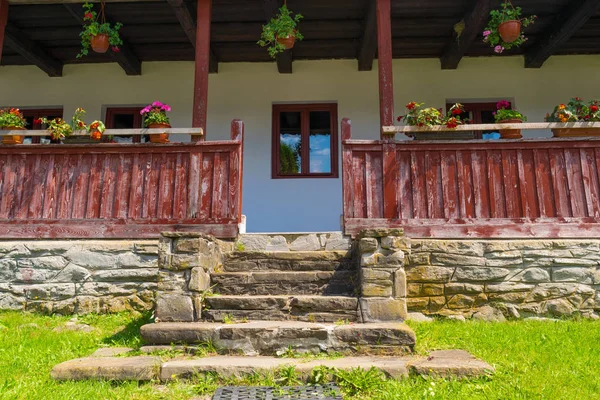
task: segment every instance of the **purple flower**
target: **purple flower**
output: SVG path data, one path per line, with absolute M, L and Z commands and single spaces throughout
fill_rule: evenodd
M 491 31 L 489 30 L 487 30 L 483 32 L 483 36 L 486 37 L 490 35 L 491 33 Z
M 508 101 L 504 100 L 500 101 L 496 104 L 498 110 L 505 109 L 510 109 L 510 104 Z
M 144 108 L 140 111 L 140 115 L 141 113 L 142 115 L 146 113 L 149 113 L 150 111 L 150 107 L 148 106 Z
M 502 53 L 505 49 L 505 48 L 499 45 L 497 45 L 494 49 L 495 52 L 499 54 Z
M 160 107 L 164 104 L 160 103 L 162 102 L 156 101 L 152 103 L 152 106 L 155 107 Z
M 171 111 L 171 107 L 167 105 L 164 105 L 163 110 L 167 112 L 170 112 Z

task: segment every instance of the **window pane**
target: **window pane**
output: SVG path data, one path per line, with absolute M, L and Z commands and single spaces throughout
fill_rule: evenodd
M 331 173 L 331 120 L 329 111 L 310 111 L 310 125 L 309 129 L 310 135 L 310 159 L 310 173 Z
M 301 112 L 280 112 L 280 143 L 279 156 L 280 174 L 297 174 L 301 173 Z
M 135 125 L 135 118 L 133 113 L 129 112 L 125 113 L 117 113 L 113 114 L 113 120 L 112 125 L 114 129 L 130 129 L 137 128 Z M 132 136 L 115 136 L 111 139 L 115 142 L 120 143 L 130 143 L 133 141 Z

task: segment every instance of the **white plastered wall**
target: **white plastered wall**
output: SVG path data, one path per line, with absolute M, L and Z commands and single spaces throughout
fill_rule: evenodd
M 240 63 L 219 65 L 219 74 L 210 75 L 207 140 L 228 139 L 230 120 L 237 117 L 244 121 L 246 130 L 245 145 L 243 211 L 248 217 L 248 231 L 315 231 L 338 230 L 341 211 L 341 179 L 313 179 L 271 180 L 271 105 L 280 102 L 338 102 L 338 116 L 352 118 L 353 138 L 379 138 L 378 83 L 376 62 L 372 72 L 358 72 L 356 61 L 294 61 L 294 74 L 278 74 L 274 63 Z M 447 100 L 488 100 L 508 99 L 533 122 L 540 121 L 557 104 L 575 96 L 591 99 L 600 97 L 600 56 L 564 56 L 551 58 L 541 69 L 524 69 L 522 57 L 504 57 L 463 59 L 457 70 L 440 70 L 439 60 L 394 60 L 394 75 L 396 114 L 404 113 L 403 105 L 412 100 L 443 108 Z M 77 106 L 88 110 L 88 120 L 102 118 L 106 106 L 144 105 L 157 99 L 172 105 L 171 119 L 173 127 L 189 127 L 191 123 L 193 76 L 193 62 L 143 63 L 143 76 L 127 77 L 117 64 L 65 65 L 63 78 L 50 78 L 35 66 L 0 67 L 0 106 L 33 107 L 63 106 L 68 118 Z M 527 132 L 528 136 L 549 136 L 549 132 Z

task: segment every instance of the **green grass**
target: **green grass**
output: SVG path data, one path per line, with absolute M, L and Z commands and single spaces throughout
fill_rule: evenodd
M 336 375 L 348 394 L 359 391 L 346 399 L 377 400 L 418 399 L 600 399 L 600 322 L 580 321 L 536 321 L 507 322 L 498 324 L 448 321 L 429 323 L 410 323 L 417 333 L 419 354 L 435 349 L 461 348 L 469 351 L 496 367 L 497 373 L 494 377 L 471 380 L 432 380 L 413 378 L 398 382 L 381 380 L 377 375 L 363 371 Z M 277 385 L 295 381 L 294 372 L 288 369 L 266 376 L 250 376 L 242 382 L 223 382 L 214 376 L 199 377 L 191 382 L 174 382 L 163 385 L 157 382 L 141 384 L 126 382 L 54 382 L 48 374 L 53 366 L 63 361 L 89 355 L 99 347 L 110 346 L 128 346 L 136 348 L 140 345 L 139 326 L 148 321 L 149 315 L 138 316 L 124 315 L 80 317 L 80 321 L 94 326 L 96 330 L 91 333 L 65 331 L 57 332 L 53 329 L 64 325 L 70 317 L 52 317 L 16 312 L 2 312 L 0 316 L 0 399 L 188 399 L 193 396 L 204 395 L 209 396 L 219 384 Z

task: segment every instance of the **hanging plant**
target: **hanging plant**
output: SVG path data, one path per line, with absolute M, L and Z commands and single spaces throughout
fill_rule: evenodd
M 527 27 L 535 22 L 538 17 L 534 15 L 522 19 L 522 9 L 519 7 L 513 7 L 511 0 L 505 0 L 500 10 L 492 10 L 490 13 L 490 19 L 486 28 L 483 34 L 483 41 L 493 47 L 495 52 L 499 54 L 508 49 L 521 46 L 527 39 L 521 31 L 522 27 Z
M 269 55 L 274 58 L 280 53 L 293 47 L 296 40 L 300 41 L 304 38 L 297 28 L 297 24 L 304 17 L 300 14 L 296 14 L 294 17 L 285 4 L 279 10 L 278 15 L 271 19 L 263 28 L 261 39 L 257 43 L 263 47 L 268 47 Z
M 87 55 L 90 47 L 96 52 L 101 53 L 105 53 L 110 46 L 113 52 L 120 52 L 119 46 L 123 45 L 123 42 L 119 35 L 119 30 L 123 25 L 120 23 L 111 24 L 106 21 L 104 10 L 104 2 L 102 1 L 99 15 L 93 8 L 92 3 L 84 3 L 84 23 L 82 32 L 80 33 L 82 50 L 77 56 L 77 59 Z

